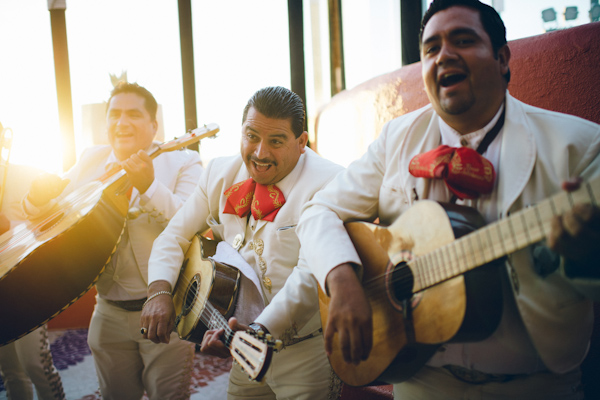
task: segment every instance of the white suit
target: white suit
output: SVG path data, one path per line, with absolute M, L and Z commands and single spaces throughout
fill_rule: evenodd
M 262 279 L 262 272 L 258 265 L 261 257 L 266 263 L 266 277 L 271 280 L 272 289 L 262 286 L 262 295 L 267 307 L 256 321 L 262 324 L 276 337 L 300 337 L 317 332 L 320 327 L 316 286 L 316 281 L 305 267 L 298 266 L 300 244 L 295 232 L 301 208 L 319 190 L 343 168 L 320 157 L 307 148 L 292 171 L 276 185 L 283 193 L 286 201 L 272 222 L 223 213 L 226 198 L 223 193 L 232 185 L 250 177 L 240 155 L 215 159 L 209 165 L 194 193 L 155 242 L 149 264 L 149 281 L 165 280 L 175 285 L 184 256 L 193 235 L 211 228 L 215 238 L 239 248 L 239 252 Z M 329 367 L 323 348 L 322 335 L 317 335 L 314 339 L 295 344 L 276 354 L 266 377 L 267 382 L 278 396 L 313 399 L 318 395 L 326 399 L 329 380 Z M 253 248 L 260 240 L 265 245 L 260 256 Z M 301 393 L 312 390 L 307 397 L 298 397 L 292 393 Z M 240 395 L 249 395 L 251 388 L 245 388 Z M 277 385 L 288 385 L 286 389 L 277 389 Z M 299 378 L 294 382 L 294 376 Z
M 298 233 L 303 247 L 312 249 L 306 256 L 309 266 L 323 288 L 328 273 L 336 266 L 346 262 L 361 264 L 343 225 L 343 221 L 356 220 L 372 221 L 377 217 L 382 225 L 389 225 L 418 199 L 424 198 L 425 179 L 413 177 L 408 171 L 409 162 L 416 155 L 435 148 L 440 144 L 440 127 L 434 110 L 428 106 L 389 122 L 364 156 L 355 162 L 306 206 L 298 227 Z M 578 175 L 587 181 L 600 176 L 600 127 L 596 124 L 571 116 L 555 113 L 527 105 L 511 97 L 507 91 L 505 124 L 501 133 L 500 168 L 498 175 L 496 208 L 500 217 L 542 200 L 561 191 L 561 182 Z M 531 340 L 545 366 L 554 373 L 564 373 L 577 367 L 585 357 L 592 328 L 592 302 L 583 297 L 575 280 L 569 280 L 557 271 L 544 278 L 532 273 L 530 250 L 524 249 L 511 255 L 506 264 L 518 310 Z M 336 240 L 323 240 L 325 233 Z
M 113 256 L 96 283 L 98 295 L 88 334 L 88 342 L 93 354 L 101 390 L 103 397 L 109 399 L 140 399 L 145 389 L 151 399 L 178 398 L 189 398 L 189 385 L 194 352 L 194 347 L 192 343 L 179 340 L 176 334 L 172 334 L 171 343 L 157 345 L 142 337 L 139 324 L 141 311 L 127 311 L 107 301 L 131 301 L 145 298 L 147 293 L 148 275 L 147 264 L 153 242 L 194 189 L 203 171 L 198 153 L 186 150 L 161 154 L 153 160 L 155 179 L 149 189 L 141 196 L 134 187 L 129 207 L 141 211 L 136 217 L 128 218 L 125 231 Z M 109 145 L 91 147 L 83 153 L 80 160 L 64 177 L 72 180 L 60 196 L 65 195 L 77 188 L 104 175 L 116 159 Z M 24 207 L 25 211 L 30 210 L 32 205 L 27 202 Z M 148 153 L 156 147 L 154 143 Z

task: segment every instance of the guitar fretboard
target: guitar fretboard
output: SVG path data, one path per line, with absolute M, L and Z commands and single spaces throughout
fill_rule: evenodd
M 600 180 L 597 179 L 590 183 L 582 184 L 578 190 L 573 192 L 562 192 L 535 205 L 521 210 L 507 217 L 460 238 L 427 254 L 418 257 L 408 263 L 414 273 L 414 281 L 413 292 L 417 292 L 464 273 L 475 268 L 512 253 L 547 237 L 550 232 L 553 217 L 560 215 L 572 209 L 575 204 L 582 203 L 590 203 L 597 206 L 600 198 Z

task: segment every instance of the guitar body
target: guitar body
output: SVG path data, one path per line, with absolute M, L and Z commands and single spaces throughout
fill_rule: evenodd
M 241 272 L 236 268 L 215 261 L 209 258 L 215 255 L 218 242 L 196 234 L 193 238 L 182 265 L 179 277 L 173 292 L 173 299 L 176 313 L 175 328 L 180 338 L 200 345 L 207 329 L 224 328 L 223 342 L 239 365 L 248 375 L 251 380 L 261 381 L 269 368 L 273 352 L 282 348 L 281 341 L 272 339 L 271 335 L 253 331 L 232 331 L 228 326 L 227 321 L 233 314 L 241 282 Z
M 241 274 L 237 269 L 210 259 L 216 252 L 217 241 L 210 240 L 198 234 L 194 236 L 185 257 L 173 294 L 176 316 L 175 328 L 180 338 L 196 343 L 201 344 L 204 334 L 209 328 L 211 321 L 220 319 L 222 315 L 227 321 L 233 314 L 240 284 Z M 214 308 L 221 315 L 212 315 Z M 207 303 L 211 303 L 209 308 Z
M 59 200 L 54 208 L 43 215 L 19 225 L 0 236 L 0 321 L 0 346 L 12 342 L 47 322 L 73 303 L 90 289 L 116 249 L 123 231 L 129 207 L 129 200 L 126 193 L 131 186 L 124 171 L 120 170 L 81 187 Z M 170 142 L 159 145 L 149 156 L 153 158 L 165 152 L 177 150 L 204 138 L 214 136 L 220 130 L 217 124 L 208 124 Z
M 423 255 L 452 242 L 458 237 L 478 228 L 483 224 L 483 220 L 477 212 L 469 208 L 453 205 L 444 205 L 430 201 L 421 201 L 404 213 L 388 228 L 361 222 L 347 223 L 346 227 L 364 266 L 363 286 L 373 313 L 373 347 L 369 358 L 357 365 L 348 364 L 344 361 L 335 335 L 333 347 L 334 351 L 329 357 L 331 365 L 342 381 L 353 386 L 361 386 L 380 382 L 397 383 L 408 379 L 421 368 L 442 344 L 449 342 L 461 342 L 482 340 L 494 332 L 499 322 L 502 309 L 502 299 L 499 263 L 491 264 L 452 278 L 412 295 L 412 275 L 417 272 L 397 267 L 417 256 Z M 320 290 L 319 297 L 322 325 L 327 325 L 329 298 Z
M 64 198 L 56 209 L 38 219 L 19 225 L 0 237 L 0 333 L 0 345 L 10 343 L 42 325 L 65 309 L 88 291 L 95 282 L 114 251 L 123 230 L 129 201 L 123 193 L 128 183 L 124 178 L 105 188 L 100 182 L 93 182 L 75 191 Z

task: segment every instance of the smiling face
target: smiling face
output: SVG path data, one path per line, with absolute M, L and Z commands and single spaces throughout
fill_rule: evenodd
M 434 14 L 424 27 L 421 52 L 422 73 L 428 97 L 434 109 L 450 126 L 464 134 L 480 129 L 490 121 L 496 113 L 504 99 L 507 83 L 503 75 L 508 72 L 508 62 L 510 58 L 510 52 L 507 46 L 500 48 L 497 55 L 493 51 L 491 40 L 482 25 L 478 10 L 461 6 L 454 6 Z
M 145 99 L 137 94 L 125 92 L 117 94 L 111 98 L 107 112 L 107 120 L 108 138 L 118 160 L 121 161 L 125 160 L 138 151 L 147 149 L 151 144 L 156 134 L 158 124 L 156 120 L 153 120 L 145 107 Z
M 242 127 L 241 154 L 250 176 L 258 183 L 266 185 L 277 183 L 290 173 L 296 165 L 300 156 L 304 152 L 308 137 L 307 132 L 303 132 L 297 139 L 291 129 L 291 119 L 275 119 L 266 117 L 251 106 Z

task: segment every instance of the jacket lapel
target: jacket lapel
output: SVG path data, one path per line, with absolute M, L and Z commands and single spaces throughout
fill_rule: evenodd
M 515 99 L 507 93 L 506 102 L 506 121 L 503 129 L 499 170 L 501 171 L 498 175 L 498 210 L 499 216 L 506 216 L 511 207 L 523 191 L 532 173 L 536 160 L 537 148 L 523 109 Z

